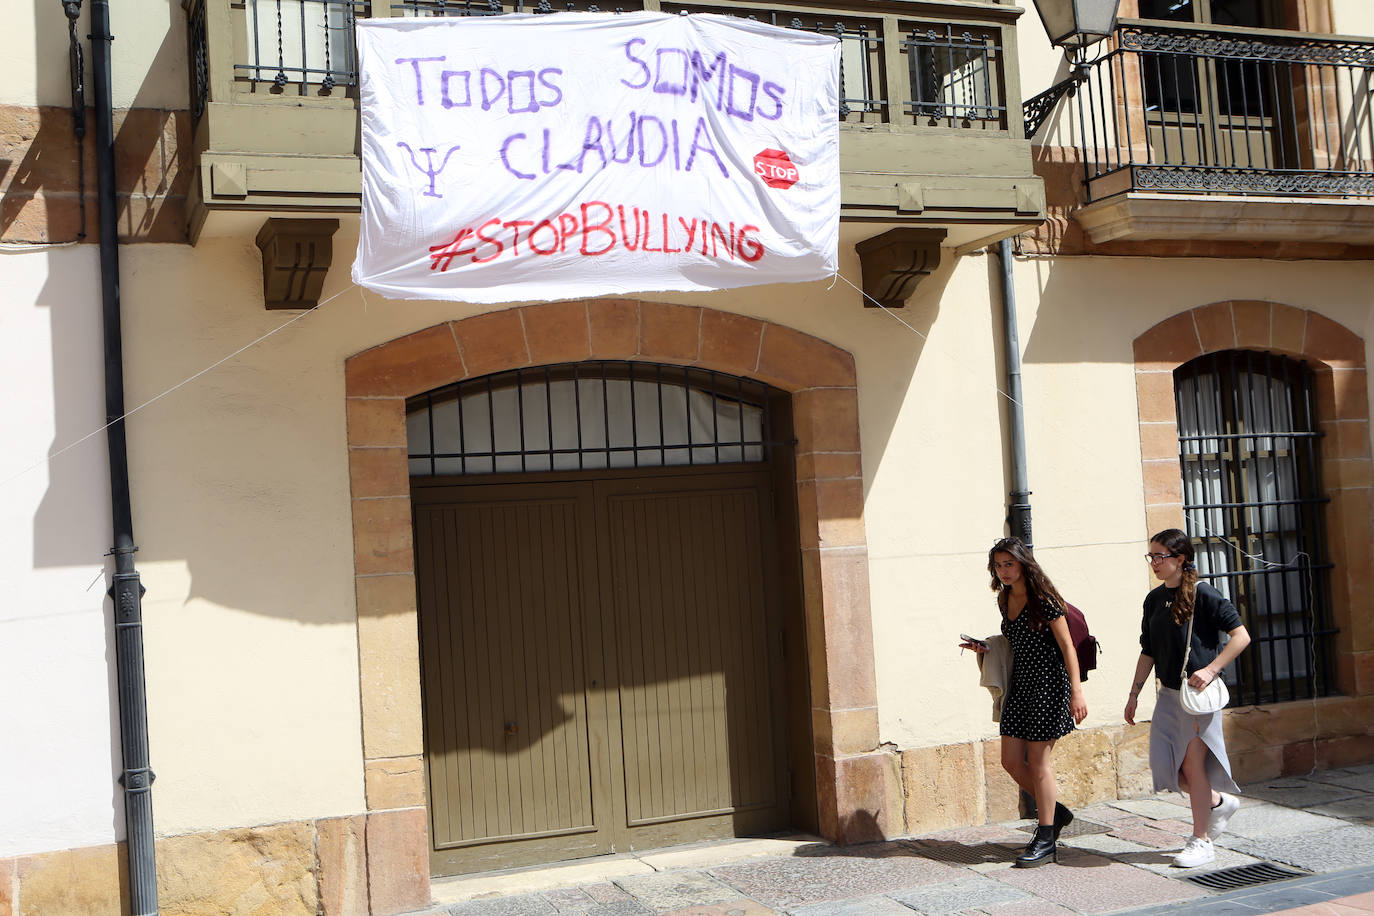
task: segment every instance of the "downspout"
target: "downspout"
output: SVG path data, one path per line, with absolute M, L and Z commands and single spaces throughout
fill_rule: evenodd
M 150 768 L 141 602 L 143 591 L 135 564 L 125 422 L 117 218 L 110 52 L 109 0 L 91 0 L 92 67 L 98 184 L 99 245 L 103 315 L 106 412 L 115 570 L 109 594 L 113 601 L 121 749 L 123 772 L 119 780 L 124 789 L 131 916 L 156 916 L 158 909 L 151 789 L 154 775 Z
M 1003 310 L 1004 344 L 1008 401 L 1008 420 L 1010 447 L 1010 464 L 1012 488 L 1009 495 L 1007 519 L 1011 535 L 1018 537 L 1028 546 L 1033 546 L 1030 497 L 1026 459 L 1020 352 L 1013 275 L 1012 247 L 1009 239 L 1002 239 L 997 248 L 1000 265 L 1001 295 Z

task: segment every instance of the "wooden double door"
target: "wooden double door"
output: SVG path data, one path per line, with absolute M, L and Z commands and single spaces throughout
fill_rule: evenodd
M 779 619 L 774 511 L 768 471 L 717 468 L 541 477 L 489 484 L 468 478 L 416 478 L 413 489 L 427 775 L 434 875 L 454 874 L 719 837 L 769 832 L 789 825 L 786 692 Z

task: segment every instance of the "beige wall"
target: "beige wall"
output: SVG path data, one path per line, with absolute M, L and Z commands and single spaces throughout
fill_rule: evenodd
M 1160 320 L 1196 306 L 1226 299 L 1272 300 L 1321 313 L 1368 337 L 1374 266 L 1356 263 L 1060 258 L 1017 261 L 1016 276 L 1034 534 L 1041 560 L 1067 598 L 1082 608 L 1105 649 L 1087 686 L 1089 727 L 1119 723 L 1127 685 L 1138 654 L 1139 608 L 1152 581 L 1142 559 L 1146 533 L 1132 340 Z M 869 485 L 866 518 L 872 568 L 874 621 L 882 738 L 901 747 L 947 744 L 995 734 L 972 659 L 953 648 L 960 631 L 994 633 L 998 620 L 985 576 L 986 548 L 1003 530 L 1003 441 L 993 385 L 1004 385 L 989 346 L 1001 333 L 997 306 L 988 301 L 986 258 L 963 259 L 949 284 L 901 412 L 887 433 L 866 412 L 863 432 Z M 871 454 L 874 435 L 889 437 L 886 459 Z M 861 405 L 874 396 L 861 386 Z M 861 385 L 867 360 L 859 354 Z
M 169 833 L 363 811 L 358 670 L 342 366 L 346 356 L 412 331 L 480 311 L 467 305 L 387 301 L 349 288 L 345 276 L 354 240 L 340 239 L 325 296 L 338 298 L 139 411 L 130 423 L 132 473 L 146 597 L 150 710 L 159 832 Z M 857 360 L 881 737 L 903 748 L 950 744 L 995 734 L 972 659 L 954 648 L 959 632 L 994 632 L 997 620 L 984 569 L 986 547 L 1003 532 L 1006 480 L 999 307 L 990 294 L 994 261 L 979 255 L 948 261 L 897 316 L 866 308 L 844 280 L 661 299 L 732 310 L 802 330 L 854 352 Z M 1268 299 L 1315 310 L 1365 335 L 1370 326 L 1369 265 L 1192 261 L 1100 259 L 1020 260 L 1016 267 L 1035 534 L 1042 560 L 1068 597 L 1085 610 L 1106 651 L 1088 687 L 1089 725 L 1119 724 L 1122 692 L 1134 664 L 1139 603 L 1150 583 L 1140 556 L 1145 527 L 1131 340 L 1165 317 L 1207 302 L 1239 298 Z M 124 251 L 129 406 L 151 399 L 294 317 L 261 309 L 257 250 L 244 241 L 206 240 L 199 247 L 135 246 Z M 857 262 L 847 245 L 840 273 L 859 283 Z
M 289 321 L 290 314 L 262 310 L 258 251 L 246 240 L 206 239 L 197 247 L 143 245 L 124 249 L 124 298 L 129 407 L 157 398 L 130 421 L 131 469 L 145 585 L 150 709 L 159 832 L 172 833 L 360 811 L 364 809 L 351 529 L 342 370 L 345 357 L 416 330 L 482 310 L 458 304 L 388 302 L 349 288 L 345 278 L 355 240 L 341 237 L 324 298 L 344 293 L 244 353 L 187 382 L 211 364 Z M 891 317 L 859 307 L 858 294 L 843 281 L 664 299 L 727 308 L 807 331 L 854 352 L 876 354 L 862 363 L 859 382 L 866 390 L 905 389 L 914 367 L 913 343 L 894 333 Z M 875 442 L 883 442 L 898 402 L 880 400 L 862 408 Z M 842 271 L 857 282 L 860 274 L 851 244 Z
M 0 859 L 30 852 L 112 842 L 122 832 L 123 814 L 115 779 L 118 774 L 117 722 L 115 718 L 113 621 L 106 612 L 107 554 L 111 544 L 108 475 L 104 435 L 77 441 L 105 422 L 100 394 L 102 349 L 97 297 L 88 293 L 98 285 L 97 252 L 90 248 L 0 254 L 0 393 L 0 436 L 5 444 L 0 462 L 0 578 L 7 592 L 0 610 L 0 695 L 11 699 L 0 706 L 0 735 L 7 752 L 0 755 Z
M 1333 24 L 1333 30 L 1338 34 L 1362 36 L 1374 35 L 1374 8 L 1365 0 L 1331 0 Z
M 188 109 L 187 42 L 186 15 L 180 2 L 164 0 L 151 3 L 111 3 L 111 88 L 115 108 Z M 0 82 L 0 104 L 57 106 L 69 107 L 71 98 L 68 71 L 68 28 L 61 2 L 54 0 L 0 0 L 0 12 L 6 25 L 4 80 Z M 84 43 L 89 33 L 90 2 L 85 2 L 77 31 Z M 91 50 L 85 47 L 87 105 L 92 104 Z

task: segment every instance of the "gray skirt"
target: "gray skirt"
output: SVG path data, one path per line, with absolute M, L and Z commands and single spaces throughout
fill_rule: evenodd
M 1179 772 L 1187 748 L 1193 737 L 1200 737 L 1207 748 L 1206 771 L 1213 790 L 1235 793 L 1241 792 L 1232 776 L 1222 728 L 1223 711 L 1197 716 L 1189 714 L 1180 704 L 1178 690 L 1160 686 L 1151 723 L 1149 754 L 1155 791 L 1181 791 L 1178 784 Z

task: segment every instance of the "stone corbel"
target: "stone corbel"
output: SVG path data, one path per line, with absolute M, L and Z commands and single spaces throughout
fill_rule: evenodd
M 332 261 L 332 237 L 340 225 L 338 219 L 302 219 L 268 218 L 254 240 L 262 252 L 264 305 L 266 309 L 310 309 L 318 304 L 324 281 Z
M 938 267 L 941 259 L 941 245 L 948 233 L 943 229 L 899 227 L 858 243 L 854 246 L 861 259 L 863 290 L 871 300 L 865 297 L 864 306 L 873 307 L 873 300 L 888 308 L 902 308 L 920 281 Z

